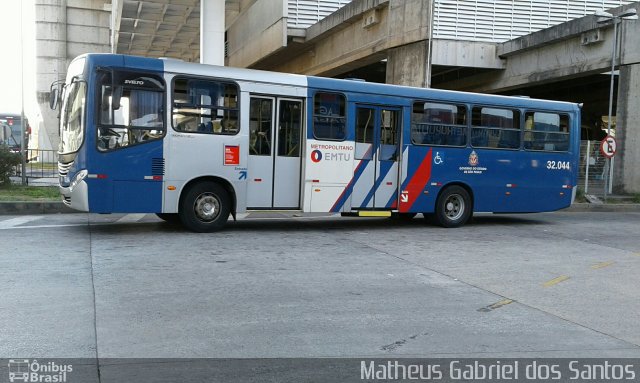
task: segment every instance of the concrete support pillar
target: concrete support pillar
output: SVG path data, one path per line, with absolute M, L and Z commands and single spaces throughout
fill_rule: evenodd
M 67 0 L 35 0 L 36 22 L 36 96 L 42 118 L 42 122 L 37 126 L 31 128 L 38 128 L 38 145 L 40 149 L 57 149 L 59 140 L 57 112 L 49 110 L 49 96 L 50 86 L 53 81 L 64 80 L 68 63 L 67 58 Z
M 640 64 L 620 66 L 620 71 L 616 119 L 616 140 L 618 145 L 614 168 L 614 191 L 624 193 L 640 193 Z
M 225 0 L 201 0 L 200 27 L 200 63 L 219 65 L 224 65 L 225 4 Z
M 428 40 L 424 40 L 391 49 L 388 52 L 386 76 L 386 83 L 392 84 L 419 87 L 423 87 L 425 83 L 428 47 Z

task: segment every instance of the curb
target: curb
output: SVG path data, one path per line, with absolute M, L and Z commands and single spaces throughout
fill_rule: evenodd
M 560 211 L 571 212 L 640 212 L 640 204 L 632 203 L 604 204 L 580 203 L 574 203 L 568 208 Z
M 0 215 L 16 215 L 39 214 L 49 214 L 72 213 L 79 213 L 79 212 L 68 207 L 61 201 L 56 201 L 54 202 L 48 201 L 46 202 L 0 202 Z

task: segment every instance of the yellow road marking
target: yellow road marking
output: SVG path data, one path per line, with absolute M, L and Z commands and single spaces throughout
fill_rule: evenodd
M 607 267 L 615 263 L 614 261 L 610 261 L 606 262 L 602 262 L 591 266 L 592 269 L 599 269 Z
M 571 277 L 564 275 L 558 277 L 544 283 L 543 284 L 544 287 L 550 287 L 567 280 Z
M 492 309 L 496 309 L 503 306 L 513 303 L 514 301 L 510 299 L 505 299 L 488 306 L 488 308 Z

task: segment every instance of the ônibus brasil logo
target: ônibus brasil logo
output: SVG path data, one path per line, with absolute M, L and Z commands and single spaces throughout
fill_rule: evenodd
M 317 163 L 321 161 L 323 156 L 321 151 L 319 150 L 315 150 L 311 152 L 311 160 L 315 163 Z
M 9 382 L 42 382 L 63 383 L 67 382 L 68 374 L 74 371 L 72 364 L 61 364 L 55 361 L 43 362 L 38 362 L 37 360 L 21 359 L 10 359 L 8 363 Z

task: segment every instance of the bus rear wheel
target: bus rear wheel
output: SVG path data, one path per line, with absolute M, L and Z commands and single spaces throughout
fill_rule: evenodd
M 471 216 L 472 212 L 472 205 L 470 196 L 466 189 L 460 186 L 454 185 L 444 189 L 439 196 L 436 203 L 435 216 L 436 222 L 441 226 L 449 228 L 457 227 L 461 226 L 467 222 Z
M 223 228 L 227 221 L 230 213 L 230 199 L 227 191 L 219 184 L 212 182 L 202 182 L 194 185 L 187 191 L 180 204 L 179 215 L 184 226 L 188 229 L 195 232 L 211 232 L 219 230 Z

